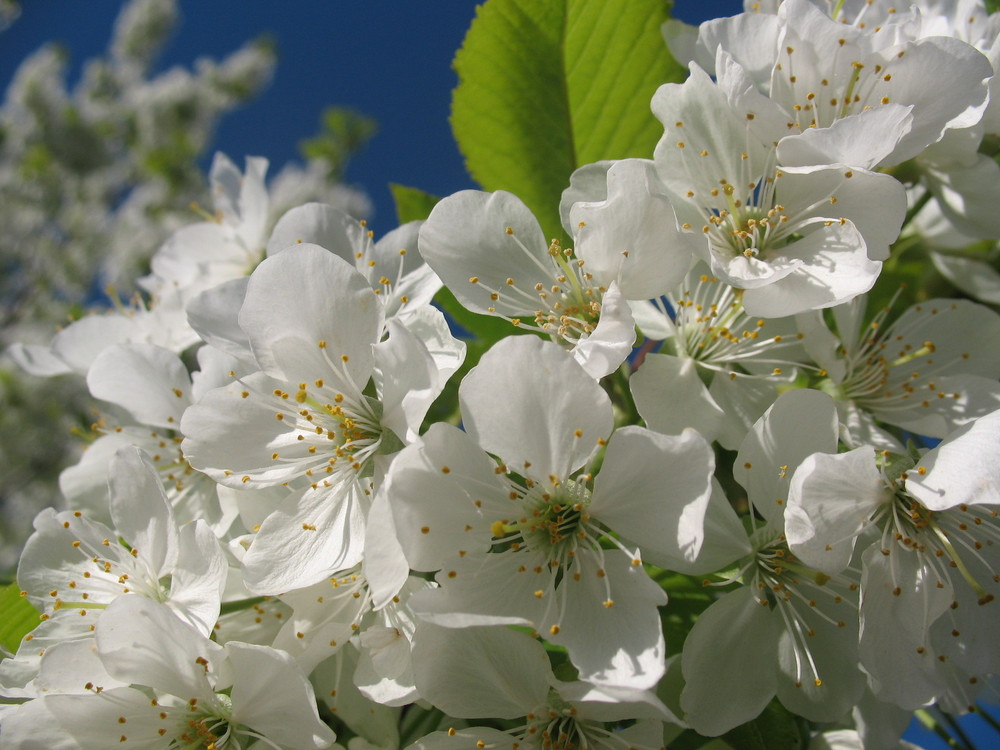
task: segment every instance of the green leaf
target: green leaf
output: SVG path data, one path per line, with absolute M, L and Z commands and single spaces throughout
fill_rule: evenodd
M 650 112 L 649 101 L 660 84 L 684 80 L 685 70 L 670 56 L 659 28 L 669 17 L 669 4 L 663 0 L 489 0 L 481 6 L 453 63 L 460 83 L 453 93 L 451 124 L 470 174 L 485 190 L 507 190 L 518 195 L 535 214 L 549 236 L 561 235 L 558 202 L 572 172 L 579 166 L 600 160 L 651 156 L 663 129 Z
M 456 323 L 475 337 L 487 343 L 493 343 L 510 334 L 520 332 L 510 322 L 498 317 L 474 313 L 468 310 L 458 301 L 447 287 L 442 287 L 434 298 L 434 302 Z
M 19 645 L 25 636 L 39 624 L 39 612 L 21 595 L 19 586 L 15 583 L 0 589 L 0 646 L 12 653 L 16 652 Z
M 414 221 L 427 219 L 432 209 L 440 199 L 439 197 L 425 192 L 417 188 L 410 187 L 395 183 L 390 183 L 389 188 L 394 200 L 399 225 Z
M 722 735 L 722 739 L 736 750 L 771 750 L 778 748 L 789 750 L 801 750 L 806 747 L 806 737 L 799 719 L 782 706 L 777 700 L 773 700 L 757 718 L 737 727 Z

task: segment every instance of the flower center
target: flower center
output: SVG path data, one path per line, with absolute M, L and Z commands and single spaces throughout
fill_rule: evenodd
M 796 47 L 789 45 L 784 48 L 775 68 L 782 73 L 779 86 L 773 87 L 772 97 L 779 100 L 793 120 L 788 123 L 789 128 L 802 132 L 810 128 L 828 127 L 835 121 L 876 106 L 889 104 L 892 98 L 894 64 L 899 62 L 905 55 L 905 50 L 899 52 L 888 61 L 865 63 L 851 57 L 860 50 L 845 37 L 839 40 L 839 47 L 827 64 L 825 70 L 820 71 L 808 54 L 804 65 L 796 65 Z
M 220 749 L 226 745 L 231 734 L 231 728 L 229 724 L 229 712 L 223 716 L 207 713 L 190 717 L 187 723 L 187 728 L 176 739 L 185 744 L 177 746 L 181 748 L 195 750 L 202 747 L 206 750 L 215 750 Z M 231 702 L 227 695 L 217 694 L 217 699 L 225 699 L 231 712 Z
M 517 549 L 523 540 L 531 550 L 543 553 L 554 566 L 567 565 L 573 558 L 580 543 L 589 537 L 595 542 L 601 531 L 590 523 L 590 517 L 586 510 L 590 503 L 590 493 L 586 485 L 586 476 L 564 482 L 553 478 L 547 487 L 528 478 L 525 488 L 512 482 L 511 497 L 517 499 L 524 514 L 515 521 L 497 521 L 490 525 L 494 538 Z
M 593 331 L 600 317 L 601 303 L 606 288 L 595 283 L 592 274 L 584 270 L 585 260 L 574 257 L 573 248 L 563 248 L 558 240 L 552 240 L 547 253 L 553 264 L 547 266 L 534 257 L 509 226 L 505 233 L 524 255 L 528 256 L 535 264 L 543 281 L 530 282 L 523 279 L 507 278 L 502 288 L 490 289 L 480 277 L 473 276 L 468 281 L 488 291 L 491 304 L 487 309 L 489 313 L 509 320 L 513 325 L 556 336 L 572 343 Z M 524 311 L 524 317 L 510 317 L 504 312 L 516 315 L 516 310 Z M 499 311 L 496 304 L 503 305 L 504 311 Z M 525 320 L 531 315 L 531 324 Z
M 273 407 L 275 418 L 289 428 L 273 441 L 272 461 L 292 466 L 309 480 L 313 488 L 325 486 L 354 477 L 367 477 L 373 470 L 370 459 L 377 454 L 394 452 L 403 446 L 399 438 L 381 425 L 382 405 L 377 399 L 366 395 L 351 381 L 344 368 L 334 368 L 341 385 L 330 385 L 321 378 L 311 383 L 301 382 L 294 386 L 274 388 L 271 392 L 253 391 L 253 395 Z M 244 398 L 251 395 L 250 389 L 243 391 Z M 242 482 L 249 483 L 252 479 L 245 475 Z M 325 342 L 319 342 L 320 348 L 325 349 Z
M 713 245 L 720 253 L 735 256 L 756 257 L 765 253 L 768 248 L 781 244 L 785 234 L 782 225 L 788 222 L 789 218 L 784 212 L 784 206 L 776 204 L 766 209 L 761 205 L 744 205 L 741 201 L 733 199 L 734 190 L 732 185 L 726 185 L 724 191 L 729 198 L 730 207 L 708 215 L 708 221 L 712 228 L 711 237 Z
M 577 712 L 569 706 L 560 710 L 550 708 L 537 714 L 529 714 L 524 736 L 532 743 L 536 743 L 546 750 L 578 750 L 589 746 L 587 737 L 583 736 L 582 727 L 573 715 Z
M 544 750 L 585 750 L 589 748 L 617 748 L 621 750 L 662 750 L 662 748 L 636 744 L 633 737 L 624 737 L 617 731 L 608 729 L 601 723 L 579 717 L 577 708 L 563 699 L 553 688 L 544 706 L 526 716 L 526 723 L 521 733 L 524 744 L 531 748 L 540 748 Z
M 955 306 L 943 308 L 915 306 L 894 323 L 884 325 L 894 302 L 890 301 L 872 320 L 855 345 L 847 341 L 837 351 L 847 367 L 840 384 L 827 380 L 817 386 L 836 399 L 854 401 L 863 409 L 878 410 L 882 416 L 889 412 L 906 413 L 916 409 L 929 409 L 933 404 L 948 399 L 960 399 L 961 393 L 944 391 L 935 380 L 956 371 L 956 366 L 971 357 L 963 352 L 960 359 L 952 354 L 939 353 L 932 327 L 936 319 L 955 313 Z
M 1000 575 L 991 562 L 985 549 L 1000 541 L 1000 527 L 997 509 L 985 506 L 961 504 L 951 509 L 936 511 L 928 509 L 905 491 L 905 483 L 910 472 L 902 472 L 898 479 L 889 485 L 893 492 L 892 499 L 876 513 L 875 520 L 886 519 L 881 541 L 883 554 L 889 554 L 894 545 L 921 555 L 927 566 L 935 572 L 941 580 L 950 580 L 954 589 L 953 570 L 957 573 L 975 593 L 980 606 L 990 603 L 995 597 L 987 589 L 981 577 L 986 576 L 991 583 L 1000 583 Z M 923 474 L 925 469 L 918 465 L 912 472 Z
M 669 308 L 663 313 L 671 318 L 677 331 L 673 343 L 677 356 L 694 359 L 701 366 L 711 370 L 729 370 L 731 365 L 749 361 L 793 367 L 799 363 L 776 354 L 778 350 L 795 345 L 804 335 L 799 333 L 763 335 L 768 322 L 748 315 L 742 305 L 742 290 L 733 287 L 714 276 L 703 274 L 693 283 L 687 284 L 674 295 L 653 302 L 663 310 L 664 302 Z M 780 375 L 782 370 L 779 366 L 771 374 Z M 737 374 L 745 377 L 744 371 Z
M 801 687 L 806 679 L 817 687 L 823 686 L 824 681 L 812 652 L 823 632 L 843 628 L 856 619 L 852 614 L 856 608 L 858 584 L 844 576 L 831 576 L 811 569 L 800 562 L 788 548 L 783 536 L 772 538 L 769 530 L 761 529 L 754 546 L 758 548 L 741 570 L 757 602 L 773 611 L 781 618 L 782 626 L 788 635 L 795 663 L 795 687 Z

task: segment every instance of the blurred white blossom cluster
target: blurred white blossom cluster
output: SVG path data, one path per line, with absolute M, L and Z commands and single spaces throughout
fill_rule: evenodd
M 653 158 L 589 163 L 574 173 L 558 207 L 567 241 L 549 239 L 527 205 L 510 192 L 465 191 L 443 198 L 428 216 L 379 236 L 340 205 L 302 201 L 271 222 L 277 189 L 265 185 L 263 160 L 215 158 L 207 220 L 176 229 L 153 255 L 143 303 L 79 319 L 45 345 L 16 345 L 13 355 L 34 376 L 73 373 L 102 404 L 86 453 L 59 478 L 68 510 L 39 513 L 18 567 L 18 585 L 42 618 L 0 667 L 0 748 L 328 748 L 643 750 L 677 747 L 746 747 L 734 732 L 776 706 L 800 719 L 801 742 L 763 747 L 910 749 L 900 738 L 915 710 L 962 714 L 993 698 L 1000 661 L 1000 316 L 988 306 L 999 287 L 977 240 L 996 240 L 1000 173 L 992 151 L 1000 132 L 991 91 L 1000 43 L 1000 18 L 972 0 L 893 6 L 881 0 L 783 0 L 692 28 L 670 23 L 664 31 L 675 57 L 691 65 L 687 81 L 661 85 L 649 106 L 664 128 Z M 885 271 L 913 241 L 938 249 L 934 261 L 967 296 L 900 303 Z M 470 368 L 474 343 L 456 337 L 432 300 L 444 286 L 465 309 L 509 323 Z
M 154 73 L 157 56 L 178 22 L 176 0 L 137 0 L 123 6 L 104 56 L 86 61 L 78 84 L 67 86 L 68 51 L 54 45 L 45 46 L 23 62 L 13 76 L 0 110 L 0 222 L 5 227 L 0 245 L 0 346 L 46 340 L 54 325 L 63 325 L 97 304 L 144 305 L 135 282 L 154 250 L 177 229 L 200 218 L 191 206 L 209 201 L 205 177 L 199 164 L 222 116 L 258 93 L 270 81 L 276 58 L 267 41 L 251 42 L 221 61 L 200 58 L 191 70 L 179 66 Z M 0 395 L 4 404 L 2 454 L 7 478 L 1 491 L 0 538 L 4 543 L 0 570 L 11 570 L 31 514 L 58 493 L 52 483 L 37 480 L 65 466 L 65 457 L 75 451 L 68 430 L 90 422 L 85 394 L 74 384 L 63 381 L 43 383 L 23 377 L 8 357 L 0 358 Z M 275 178 L 272 220 L 284 209 L 310 199 L 323 199 L 361 216 L 370 207 L 363 195 L 326 179 L 325 165 L 317 161 L 305 167 L 290 165 Z M 16 17 L 14 4 L 0 6 L 0 16 L 11 21 Z

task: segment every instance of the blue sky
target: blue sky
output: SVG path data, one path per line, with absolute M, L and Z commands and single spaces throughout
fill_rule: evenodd
M 243 155 L 267 155 L 274 170 L 298 156 L 297 141 L 318 132 L 322 108 L 333 104 L 350 106 L 377 118 L 380 130 L 363 153 L 349 166 L 348 180 L 366 190 L 376 203 L 374 223 L 378 235 L 394 227 L 395 215 L 386 183 L 397 182 L 442 195 L 475 186 L 468 177 L 448 125 L 450 94 L 456 80 L 450 64 L 479 3 L 471 0 L 249 0 L 235 2 L 180 0 L 181 22 L 158 64 L 163 69 L 178 65 L 190 67 L 198 56 L 220 58 L 264 32 L 276 41 L 280 57 L 274 83 L 257 100 L 224 118 L 215 145 L 241 164 Z M 80 61 L 103 52 L 122 1 L 27 0 L 20 19 L 0 37 L 0 86 L 5 88 L 18 62 L 46 41 L 58 41 L 68 48 L 73 64 L 70 75 L 78 74 Z M 739 0 L 678 0 L 674 15 L 690 22 L 741 11 Z

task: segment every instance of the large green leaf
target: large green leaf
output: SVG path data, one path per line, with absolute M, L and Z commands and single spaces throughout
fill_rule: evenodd
M 12 653 L 16 652 L 24 636 L 36 627 L 39 623 L 39 612 L 21 595 L 20 590 L 16 583 L 0 588 L 0 646 Z
M 489 0 L 481 6 L 453 63 L 460 81 L 453 94 L 451 123 L 471 176 L 485 189 L 513 191 L 534 211 L 548 235 L 559 236 L 558 202 L 571 174 L 578 166 L 600 160 L 651 156 L 663 127 L 650 113 L 649 102 L 659 84 L 684 80 L 685 72 L 669 55 L 659 28 L 668 17 L 670 3 L 659 0 Z

